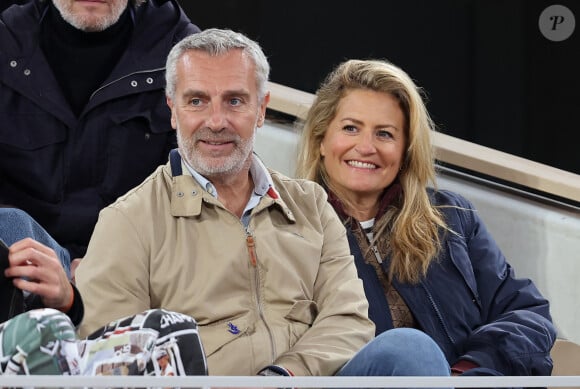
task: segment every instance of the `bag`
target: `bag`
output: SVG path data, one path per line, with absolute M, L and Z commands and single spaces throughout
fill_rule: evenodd
M 138 314 L 120 319 L 109 323 L 92 334 L 85 340 L 81 341 L 79 349 L 81 361 L 81 375 L 140 375 L 163 376 L 208 375 L 207 362 L 195 319 L 181 313 L 159 309 L 151 309 Z
M 28 311 L 0 324 L 0 375 L 112 375 L 167 376 L 208 375 L 207 363 L 195 320 L 180 313 L 158 309 L 152 309 L 135 315 L 111 322 L 94 333 L 86 339 L 79 340 L 76 336 L 75 327 L 67 315 L 54 309 L 47 308 Z
M 77 339 L 73 323 L 66 314 L 51 308 L 29 310 L 28 311 L 0 324 L 0 375 L 76 375 L 80 374 Z

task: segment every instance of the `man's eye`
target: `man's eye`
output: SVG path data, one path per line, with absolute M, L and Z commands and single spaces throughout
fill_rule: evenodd
M 242 100 L 238 98 L 231 98 L 230 101 L 230 105 L 234 106 L 238 106 L 242 104 Z
M 202 100 L 198 98 L 194 98 L 190 100 L 190 105 L 197 106 L 201 105 L 202 101 Z

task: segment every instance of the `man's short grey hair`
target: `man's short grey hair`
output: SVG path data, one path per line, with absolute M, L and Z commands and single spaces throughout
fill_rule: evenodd
M 226 29 L 221 29 L 211 28 L 188 36 L 184 38 L 174 46 L 168 55 L 166 63 L 166 95 L 173 99 L 175 92 L 177 80 L 177 63 L 184 53 L 190 50 L 197 50 L 202 51 L 212 56 L 218 56 L 235 49 L 242 49 L 245 54 L 252 59 L 255 65 L 255 74 L 257 82 L 258 99 L 262 102 L 267 90 L 267 84 L 270 68 L 267 58 L 258 43 L 250 39 L 243 34 Z

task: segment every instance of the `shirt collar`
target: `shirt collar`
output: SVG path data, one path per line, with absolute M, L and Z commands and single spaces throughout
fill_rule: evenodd
M 252 156 L 250 168 L 250 174 L 254 183 L 254 195 L 261 197 L 268 193 L 269 189 L 274 187 L 272 178 L 264 164 L 255 153 Z M 206 190 L 211 195 L 216 198 L 218 198 L 217 189 L 209 180 L 199 173 L 184 159 L 183 160 L 184 164 L 190 173 L 200 186 Z M 275 198 L 278 196 L 271 196 Z
M 265 195 L 270 189 L 274 187 L 273 181 L 269 172 L 266 167 L 257 155 L 253 153 L 252 158 L 252 163 L 250 167 L 250 173 L 253 179 L 254 183 L 254 193 L 261 197 Z

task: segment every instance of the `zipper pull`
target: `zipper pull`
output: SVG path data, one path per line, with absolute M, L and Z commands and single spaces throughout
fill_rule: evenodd
M 373 251 L 377 260 L 379 264 L 382 264 L 382 259 L 376 246 L 377 245 L 373 245 L 372 247 L 372 251 Z
M 246 236 L 246 241 L 251 264 L 255 267 L 257 264 L 257 256 L 255 250 L 255 243 L 254 238 L 248 230 Z

